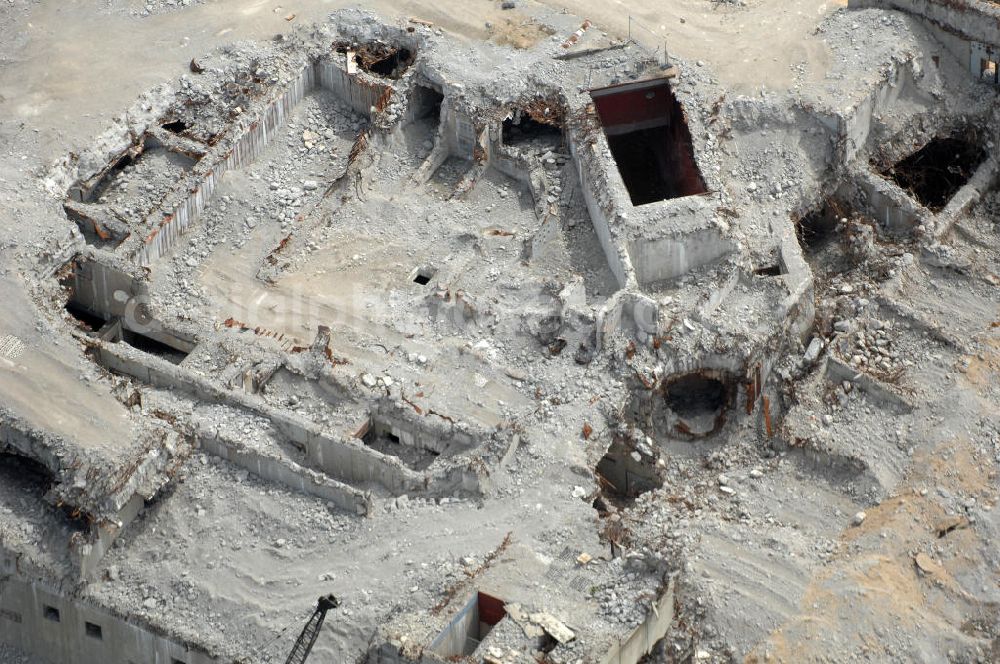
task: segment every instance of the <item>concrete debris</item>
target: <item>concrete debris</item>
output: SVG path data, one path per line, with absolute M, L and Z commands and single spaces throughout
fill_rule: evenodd
M 54 13 L 41 3 L 6 0 L 0 26 L 0 202 L 0 661 L 62 663 L 284 661 L 317 595 L 332 593 L 341 601 L 316 638 L 314 660 L 395 663 L 588 664 L 691 661 L 994 661 L 997 641 L 1000 363 L 998 269 L 1000 262 L 1000 8 L 980 0 L 852 0 L 802 12 L 772 2 L 632 3 L 619 16 L 595 0 L 554 12 L 529 3 L 413 2 L 416 19 L 385 0 L 331 13 L 320 0 L 236 12 L 200 0 L 70 3 Z M 133 53 L 89 37 L 125 33 Z M 709 29 L 727 48 L 705 47 Z M 131 98 L 149 79 L 166 82 Z

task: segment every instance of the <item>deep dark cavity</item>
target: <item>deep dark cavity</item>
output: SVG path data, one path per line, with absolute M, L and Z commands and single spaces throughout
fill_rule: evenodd
M 694 156 L 692 139 L 682 107 L 665 81 L 656 81 L 616 86 L 592 91 L 591 95 L 605 132 L 610 148 L 633 204 L 637 206 L 669 199 L 706 193 L 707 189 Z
M 881 174 L 907 191 L 920 203 L 935 213 L 944 208 L 959 189 L 967 183 L 986 156 L 985 151 L 967 135 L 957 134 L 950 137 L 933 139 L 924 147 L 894 165 L 882 170 Z

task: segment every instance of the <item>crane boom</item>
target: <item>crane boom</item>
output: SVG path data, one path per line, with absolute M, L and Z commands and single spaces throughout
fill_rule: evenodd
M 307 622 L 287 659 L 285 664 L 304 664 L 309 656 L 318 637 L 328 611 L 339 606 L 339 600 L 331 594 L 319 598 L 316 610 Z

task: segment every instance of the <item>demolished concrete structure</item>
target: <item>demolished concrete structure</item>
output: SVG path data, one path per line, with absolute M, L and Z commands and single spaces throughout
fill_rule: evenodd
M 28 254 L 4 250 L 21 267 L 0 272 L 0 287 L 16 316 L 0 327 L 0 523 L 0 640 L 54 662 L 227 662 L 284 660 L 288 632 L 319 595 L 334 591 L 345 603 L 316 648 L 317 661 L 635 664 L 640 661 L 806 661 L 823 657 L 986 662 L 997 653 L 996 480 L 1000 424 L 992 415 L 997 401 L 996 89 L 987 80 L 1000 38 L 968 15 L 993 16 L 984 3 L 883 1 L 838 11 L 819 24 L 836 58 L 822 84 L 795 94 L 727 98 L 704 67 L 602 35 L 583 17 L 547 13 L 536 43 L 520 48 L 457 40 L 423 21 L 385 21 L 353 9 L 265 42 L 242 43 L 199 57 L 175 85 L 152 89 L 87 147 L 75 146 L 44 172 L 38 207 L 59 220 Z

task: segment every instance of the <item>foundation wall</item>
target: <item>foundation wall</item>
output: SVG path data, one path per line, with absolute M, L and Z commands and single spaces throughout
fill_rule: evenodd
M 0 580 L 0 640 L 52 662 L 71 662 L 75 664 L 209 664 L 219 660 L 201 650 L 161 636 L 83 602 L 65 598 L 56 591 L 41 584 L 25 582 L 8 577 Z M 101 638 L 87 635 L 87 622 L 100 627 Z M 45 617 L 46 606 L 58 611 L 59 622 Z
M 381 486 L 396 495 L 426 491 L 424 476 L 407 468 L 397 460 L 365 447 L 362 443 L 352 444 L 338 440 L 323 433 L 318 425 L 276 410 L 257 398 L 241 392 L 225 390 L 158 357 L 144 354 L 139 360 L 138 351 L 115 344 L 106 344 L 99 346 L 98 362 L 108 369 L 132 376 L 143 382 L 157 387 L 181 390 L 203 401 L 222 403 L 245 409 L 270 420 L 283 435 L 306 452 L 308 458 L 321 470 L 337 480 L 351 484 L 371 482 Z
M 671 237 L 653 240 L 642 240 L 631 243 L 629 253 L 640 286 L 663 280 L 674 279 L 700 266 L 711 263 L 733 252 L 735 248 L 730 241 L 722 237 L 721 232 L 715 229 L 704 229 L 679 237 Z
M 92 260 L 80 260 L 73 274 L 73 302 L 106 319 L 129 316 L 129 303 L 133 297 L 145 292 L 145 286 L 138 277 L 134 277 L 123 271 Z
M 983 195 L 995 186 L 1000 170 L 1000 165 L 993 156 L 983 162 L 970 179 L 953 197 L 944 209 L 935 216 L 934 236 L 939 239 L 946 235 L 966 212 L 981 199 Z
M 871 171 L 866 170 L 859 172 L 855 180 L 855 187 L 865 195 L 867 211 L 891 233 L 898 234 L 910 234 L 921 221 L 923 216 L 921 207 L 896 185 L 885 180 Z
M 305 494 L 312 495 L 334 504 L 345 511 L 366 516 L 372 508 L 371 498 L 359 491 L 286 460 L 267 456 L 257 451 L 220 438 L 208 429 L 200 428 L 196 435 L 196 439 L 200 447 L 207 452 L 227 460 L 269 481 L 280 484 Z
M 400 439 L 401 444 L 433 451 L 437 453 L 454 452 L 473 447 L 475 442 L 472 436 L 466 433 L 452 429 L 448 431 L 434 431 L 419 427 L 405 419 L 386 409 L 380 409 L 374 417 L 374 427 L 389 431 Z
M 366 117 L 371 117 L 373 108 L 386 90 L 385 86 L 368 83 L 359 78 L 347 74 L 345 70 L 328 61 L 318 63 L 315 67 L 315 79 L 318 84 L 336 95 L 358 113 Z
M 315 85 L 316 68 L 311 65 L 304 68 L 298 77 L 286 88 L 284 92 L 244 129 L 228 154 L 207 171 L 199 184 L 193 188 L 188 196 L 176 205 L 155 230 L 146 238 L 134 258 L 137 264 L 147 266 L 169 251 L 183 233 L 203 211 L 212 197 L 217 183 L 226 171 L 242 167 L 256 159 L 267 146 L 277 128 L 281 126 L 294 108 Z M 158 209 L 153 214 L 159 216 L 163 213 Z
M 579 174 L 582 192 L 596 233 L 612 271 L 620 288 L 625 288 L 632 269 L 631 265 L 626 265 L 624 251 L 619 248 L 613 237 L 608 214 L 614 214 L 612 206 L 606 211 L 593 192 L 614 190 L 608 186 L 607 173 L 598 173 L 594 171 L 599 160 L 598 152 L 594 143 L 581 142 L 570 132 L 568 143 Z M 607 149 L 606 140 L 602 135 L 599 140 L 604 142 L 604 148 Z
M 109 524 L 97 525 L 92 526 L 93 537 L 91 542 L 81 545 L 79 549 L 74 552 L 81 579 L 92 579 L 99 565 L 105 554 L 111 547 L 122 530 L 136 518 L 145 504 L 145 500 L 139 494 L 133 494 L 131 498 L 118 513 L 117 520 L 122 526 Z
M 845 139 L 844 144 L 844 160 L 848 162 L 853 160 L 867 145 L 874 121 L 874 117 L 882 112 L 898 98 L 900 86 L 900 79 L 903 75 L 898 68 L 894 67 L 887 80 L 858 105 L 851 114 L 844 118 L 842 122 L 841 132 Z
M 666 635 L 673 622 L 674 616 L 674 584 L 672 580 L 663 594 L 657 601 L 654 610 L 650 611 L 645 622 L 640 625 L 625 639 L 614 645 L 601 661 L 602 664 L 637 664 L 643 657 L 651 652 L 655 644 Z

